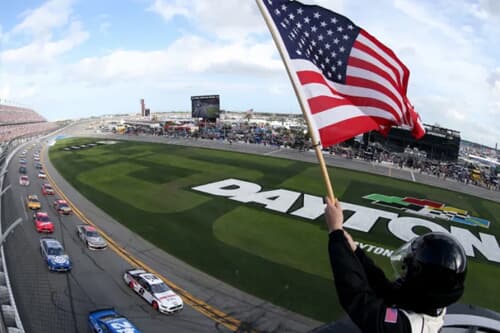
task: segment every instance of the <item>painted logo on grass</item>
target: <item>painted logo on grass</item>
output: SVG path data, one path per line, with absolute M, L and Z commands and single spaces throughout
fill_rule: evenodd
M 469 215 L 466 210 L 445 205 L 444 203 L 423 199 L 408 197 L 389 196 L 375 193 L 363 196 L 364 199 L 371 200 L 373 204 L 393 208 L 399 209 L 408 213 L 414 214 L 427 217 L 440 219 L 453 222 L 489 229 L 490 221 Z
M 432 231 L 451 233 L 462 245 L 467 255 L 474 258 L 480 252 L 487 261 L 500 263 L 500 247 L 495 235 L 477 232 L 478 235 L 465 228 L 450 225 L 449 230 L 439 224 L 426 219 L 408 216 L 401 216 L 394 212 L 357 205 L 353 203 L 342 202 L 343 210 L 352 214 L 344 220 L 343 227 L 361 232 L 370 233 L 375 225 L 382 220 L 386 220 L 388 232 L 401 240 L 406 242 L 418 236 L 414 229 L 419 226 Z M 252 182 L 230 178 L 206 184 L 192 187 L 192 190 L 229 199 L 240 203 L 261 205 L 265 209 L 310 220 L 315 220 L 324 214 L 325 204 L 322 197 L 284 189 L 263 190 L 261 185 Z M 419 206 L 414 202 L 401 201 L 406 208 L 411 204 Z M 465 216 L 464 210 L 455 212 Z M 431 201 L 425 201 L 428 207 Z M 408 200 L 417 201 L 421 199 Z M 439 208 L 444 212 L 444 208 Z M 381 249 L 376 251 L 385 251 Z

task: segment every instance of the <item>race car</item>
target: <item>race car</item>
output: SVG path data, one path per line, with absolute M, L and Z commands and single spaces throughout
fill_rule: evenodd
M 95 227 L 90 225 L 82 224 L 77 226 L 77 233 L 79 237 L 86 245 L 90 249 L 103 249 L 107 248 L 107 244 L 105 240 L 100 236 Z
M 147 302 L 151 304 L 154 309 L 162 313 L 171 314 L 179 311 L 183 309 L 183 300 L 174 292 L 160 279 L 154 275 L 141 269 L 133 269 L 125 272 L 123 278 L 126 284 L 137 293 L 144 298 Z
M 41 163 L 37 162 L 34 164 L 35 168 L 40 170 L 44 168 L 43 167 Z
M 41 191 L 43 195 L 54 195 L 54 190 L 50 184 L 48 183 L 44 183 L 42 186 Z
M 29 209 L 36 210 L 41 208 L 41 204 L 39 200 L 37 195 L 31 194 L 33 195 L 28 195 L 27 200 L 27 206 Z
M 53 233 L 54 231 L 54 226 L 52 222 L 51 222 L 47 213 L 45 212 L 36 212 L 33 216 L 34 221 L 37 232 L 42 233 L 42 232 L 47 233 Z
M 62 199 L 59 199 L 54 202 L 54 207 L 58 213 L 62 214 L 67 215 L 71 214 L 72 210 L 71 209 L 66 201 Z
M 52 271 L 68 271 L 72 269 L 72 264 L 68 255 L 64 253 L 64 249 L 58 240 L 54 238 L 48 237 L 42 237 L 40 240 L 40 248 L 41 254 L 43 258 L 46 262 L 49 270 Z
M 29 186 L 30 183 L 29 178 L 27 175 L 21 175 L 19 179 L 19 184 L 22 186 Z
M 40 159 L 39 155 L 34 155 L 33 159 L 35 160 L 33 161 L 40 161 Z
M 20 166 L 19 169 L 19 173 L 22 174 L 26 174 L 27 172 L 27 168 L 24 166 Z
M 20 165 L 26 165 L 27 163 L 26 159 L 24 158 L 20 158 L 19 161 Z
M 44 171 L 42 170 L 41 169 L 38 173 L 38 178 L 42 179 L 46 179 L 46 175 Z
M 128 319 L 121 315 L 116 312 L 112 307 L 108 309 L 101 309 L 90 312 L 88 316 L 88 321 L 91 331 L 94 332 L 127 333 L 140 333 L 136 326 L 133 325 Z

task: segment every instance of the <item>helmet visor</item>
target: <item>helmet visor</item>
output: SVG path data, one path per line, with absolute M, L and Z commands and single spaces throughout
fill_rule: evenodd
M 394 251 L 390 258 L 393 269 L 395 273 L 396 278 L 401 278 L 405 276 L 408 268 L 407 261 L 408 256 L 411 255 L 412 250 L 411 246 L 412 242 L 410 241 L 401 246 L 400 248 Z

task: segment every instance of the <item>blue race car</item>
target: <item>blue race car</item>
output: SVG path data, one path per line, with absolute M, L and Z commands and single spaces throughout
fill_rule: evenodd
M 92 332 L 97 333 L 105 332 L 116 333 L 140 333 L 140 331 L 127 319 L 123 316 L 117 313 L 112 307 L 108 309 L 102 309 L 93 311 L 89 313 L 88 318 L 89 324 Z
M 52 271 L 67 271 L 71 270 L 72 266 L 70 259 L 68 255 L 64 253 L 64 249 L 58 240 L 50 237 L 42 237 L 40 240 L 40 248 L 41 254 L 43 258 L 46 262 L 49 270 Z

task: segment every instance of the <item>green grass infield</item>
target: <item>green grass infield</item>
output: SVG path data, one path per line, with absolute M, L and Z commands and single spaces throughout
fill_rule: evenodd
M 57 141 L 50 149 L 50 159 L 61 174 L 82 194 L 121 223 L 160 248 L 199 269 L 246 292 L 317 320 L 330 321 L 337 319 L 343 314 L 336 295 L 327 252 L 327 236 L 323 216 L 313 220 L 265 209 L 262 204 L 241 202 L 192 190 L 197 186 L 232 178 L 259 184 L 264 191 L 284 189 L 322 197 L 325 192 L 319 166 L 315 164 L 276 158 L 216 150 L 161 144 L 126 142 L 68 151 L 62 148 L 98 141 L 94 139 L 69 138 Z M 488 229 L 436 219 L 432 221 L 449 230 L 453 226 L 468 230 L 479 239 L 479 232 L 499 237 L 500 229 L 496 213 L 500 212 L 500 205 L 491 201 L 434 187 L 333 167 L 330 171 L 336 194 L 342 201 L 410 216 L 396 208 L 374 204 L 362 196 L 376 193 L 391 196 L 422 198 L 442 202 L 449 206 L 467 210 L 470 215 L 491 221 Z M 476 250 L 476 258 L 471 257 L 465 295 L 461 301 L 500 311 L 500 265 L 489 261 Z M 351 230 L 353 237 L 360 242 L 391 250 L 397 249 L 403 242 L 388 231 L 388 220 L 380 219 L 369 233 Z M 388 257 L 370 252 L 370 256 L 383 267 L 389 277 L 393 277 Z M 416 227 L 415 232 L 424 231 L 422 227 Z

